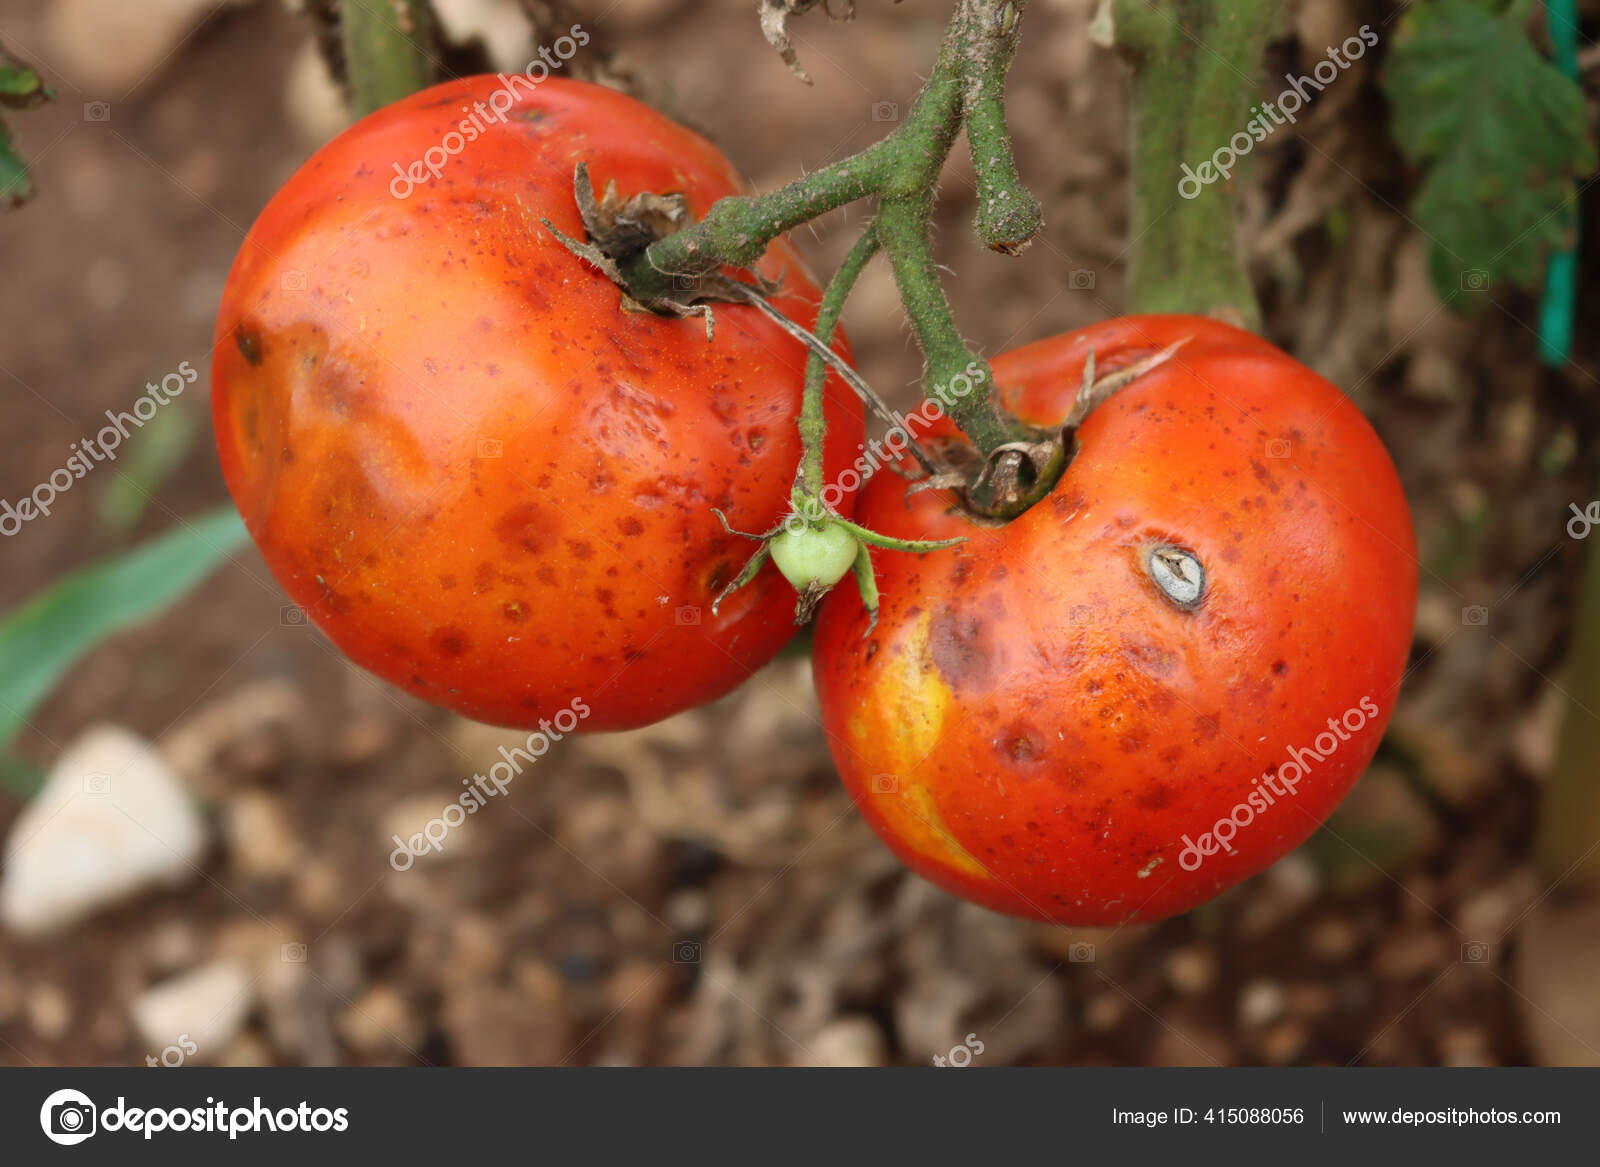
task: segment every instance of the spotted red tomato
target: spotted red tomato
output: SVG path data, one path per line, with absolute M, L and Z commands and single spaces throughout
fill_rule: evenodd
M 506 117 L 497 78 L 477 77 L 435 87 L 375 113 L 318 152 L 275 196 L 251 230 L 231 271 L 217 325 L 213 383 L 216 434 L 225 478 L 265 559 L 292 598 L 354 660 L 417 695 L 487 722 L 530 726 L 580 699 L 591 730 L 634 727 L 720 696 L 770 659 L 792 634 L 793 591 L 772 566 L 711 613 L 711 602 L 744 565 L 750 545 L 724 531 L 711 508 L 742 530 L 766 530 L 783 518 L 801 451 L 796 429 L 806 350 L 749 305 L 719 305 L 712 341 L 701 321 L 624 311 L 617 286 L 562 245 L 540 221 L 582 237 L 573 188 L 575 165 L 586 162 L 597 194 L 614 180 L 621 194 L 683 192 L 694 217 L 743 187 L 730 165 L 707 141 L 614 90 L 554 78 L 520 90 Z M 757 269 L 783 286 L 774 304 L 809 325 L 821 296 L 787 241 L 776 242 Z M 836 378 L 827 385 L 830 481 L 854 459 L 863 432 L 859 405 Z
M 1332 384 L 1254 335 L 1199 317 L 1155 316 L 1115 319 L 1004 354 L 993 365 L 1006 408 L 1037 424 L 1059 424 L 1074 400 L 1091 349 L 1102 376 L 1188 339 L 1174 357 L 1103 402 L 1079 429 L 1077 454 L 1049 497 L 1004 527 L 977 525 L 938 490 L 911 494 L 900 476 L 880 473 L 861 494 L 856 522 L 904 539 L 968 538 L 954 550 L 922 555 L 872 551 L 883 605 L 875 632 L 854 589 L 838 588 L 825 602 L 816 634 L 816 680 L 836 765 L 864 815 L 908 865 L 946 890 L 1001 911 L 1071 925 L 1153 920 L 1190 909 L 1265 867 L 1301 842 L 1332 811 L 1371 759 L 1392 709 L 1411 638 L 1417 580 L 1414 534 L 1395 468 L 1365 418 Z

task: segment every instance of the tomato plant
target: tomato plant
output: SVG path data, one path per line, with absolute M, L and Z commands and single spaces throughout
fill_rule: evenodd
M 499 79 L 480 76 L 427 89 L 371 115 L 317 153 L 274 197 L 250 232 L 230 275 L 218 321 L 213 373 L 215 426 L 224 475 L 258 547 L 288 593 L 353 660 L 419 696 L 490 723 L 530 726 L 579 697 L 593 709 L 586 729 L 634 727 L 718 697 L 769 660 L 792 635 L 793 590 L 771 566 L 712 612 L 712 602 L 741 569 L 745 548 L 718 523 L 713 507 L 743 528 L 766 529 L 784 515 L 802 445 L 795 425 L 807 355 L 803 344 L 748 304 L 717 305 L 713 340 L 702 321 L 626 310 L 617 285 L 562 244 L 541 220 L 572 236 L 584 231 L 573 195 L 574 165 L 586 163 L 597 190 L 681 192 L 693 216 L 742 188 L 729 163 L 705 140 L 616 91 L 559 78 L 521 87 L 508 114 Z M 769 302 L 799 322 L 814 320 L 820 295 L 787 242 L 776 240 L 753 269 L 781 287 Z M 827 382 L 825 475 L 834 476 L 855 457 L 863 428 L 859 404 L 837 378 Z
M 942 490 L 916 490 L 898 474 L 881 474 L 861 493 L 856 522 L 895 537 L 967 541 L 937 555 L 874 554 L 881 597 L 876 630 L 853 590 L 836 590 L 824 603 L 816 634 L 816 677 L 831 748 L 843 779 L 866 818 L 908 865 L 946 889 L 1001 911 L 1074 925 L 1157 919 L 1191 908 L 1266 866 L 1303 840 L 1332 810 L 1372 758 L 1392 708 L 1411 634 L 1418 572 L 1408 510 L 1392 463 L 1368 423 L 1336 387 L 1253 334 L 1198 316 L 1138 316 L 1116 319 L 1010 351 L 992 362 L 1001 402 L 1033 424 L 1061 424 L 1080 393 L 1091 352 L 1098 378 L 1170 355 L 1101 402 L 1076 429 L 1076 453 L 1047 499 L 1002 527 L 977 523 Z

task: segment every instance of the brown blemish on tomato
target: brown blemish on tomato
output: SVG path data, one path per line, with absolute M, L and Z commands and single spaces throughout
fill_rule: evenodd
M 545 516 L 536 504 L 526 503 L 511 508 L 504 512 L 496 522 L 494 529 L 496 536 L 503 542 L 526 553 L 533 554 L 547 550 L 554 537 L 551 520 Z
M 1177 659 L 1175 654 L 1154 640 L 1138 640 L 1124 635 L 1121 639 L 1121 654 L 1124 660 L 1145 674 L 1161 677 L 1170 677 L 1176 669 Z
M 524 623 L 529 617 L 529 608 L 527 602 L 517 598 L 502 605 L 501 613 L 506 620 L 514 624 Z
M 1137 804 L 1143 809 L 1151 811 L 1160 811 L 1169 806 L 1174 800 L 1174 795 L 1170 785 L 1163 783 L 1152 783 L 1137 799 Z
M 957 688 L 976 687 L 985 683 L 991 674 L 993 665 L 984 625 L 977 617 L 962 615 L 945 608 L 935 617 L 929 638 L 929 655 L 935 667 L 949 684 Z
M 471 641 L 459 626 L 449 625 L 436 630 L 430 638 L 430 643 L 437 652 L 444 656 L 457 657 L 464 655 L 471 648 Z
M 618 528 L 624 536 L 634 537 L 643 533 L 644 525 L 640 520 L 631 516 L 622 518 L 618 522 Z
M 242 322 L 236 326 L 233 334 L 236 345 L 242 356 L 251 366 L 258 367 L 262 364 L 264 357 L 264 348 L 259 330 L 253 326 L 248 326 Z

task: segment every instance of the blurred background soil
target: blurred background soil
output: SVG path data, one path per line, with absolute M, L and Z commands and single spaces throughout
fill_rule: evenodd
M 189 877 L 38 940 L 0 933 L 0 1064 L 141 1063 L 173 1041 L 150 1014 L 210 1025 L 194 1057 L 223 1064 L 925 1064 L 973 1038 L 971 1064 L 1494 1064 L 1600 1060 L 1600 1030 L 1550 1022 L 1593 986 L 1595 920 L 1555 919 L 1530 958 L 1527 930 L 1560 899 L 1528 860 L 1533 816 L 1561 713 L 1560 674 L 1584 547 L 1564 534 L 1569 504 L 1594 497 L 1596 334 L 1583 320 L 1573 363 L 1552 372 L 1534 360 L 1535 299 L 1499 291 L 1462 316 L 1438 302 L 1425 275 L 1425 241 L 1404 214 L 1414 183 L 1387 137 L 1378 48 L 1317 100 L 1309 117 L 1259 147 L 1246 227 L 1270 337 L 1350 391 L 1394 452 L 1418 525 L 1424 581 L 1412 667 L 1386 747 L 1329 827 L 1275 867 L 1185 918 L 1106 930 L 1039 927 L 966 906 L 906 873 L 854 815 L 826 754 L 803 650 L 785 657 L 720 704 L 635 733 L 564 741 L 434 855 L 397 874 L 389 852 L 516 737 L 422 706 L 356 669 L 294 615 L 254 551 L 241 554 L 165 619 L 100 648 L 55 692 L 17 748 L 44 769 L 87 727 L 112 720 L 156 744 L 202 803 L 214 839 Z M 9 609 L 66 571 L 226 501 L 205 409 L 212 321 L 227 269 L 249 223 L 282 181 L 346 120 L 303 17 L 274 2 L 0 0 L 0 39 L 44 71 L 60 102 L 12 122 L 41 195 L 0 222 L 0 497 L 16 499 L 66 459 L 68 447 L 185 360 L 202 378 L 118 461 L 61 496 L 57 512 L 0 545 L 0 608 Z M 868 145 L 906 109 L 935 50 L 949 3 L 862 0 L 855 24 L 831 25 L 818 10 L 793 27 L 814 87 L 798 84 L 760 39 L 751 0 L 570 0 L 572 15 L 594 34 L 593 59 L 579 60 L 709 135 L 762 190 Z M 1046 236 L 1018 260 L 985 253 L 970 237 L 974 197 L 963 146 L 946 173 L 940 245 L 958 321 L 985 353 L 1118 314 L 1125 300 L 1127 132 L 1123 66 L 1090 41 L 1091 0 L 1034 0 L 1010 89 L 1022 173 L 1047 207 Z M 921 369 L 885 265 L 871 267 L 845 317 L 864 373 L 907 405 Z M 1397 8 L 1381 1 L 1287 3 L 1265 76 L 1276 79 L 1368 22 L 1383 35 Z M 515 4 L 455 0 L 439 5 L 459 28 L 475 19 L 502 68 L 531 56 Z M 855 207 L 796 234 L 817 270 L 832 270 L 863 211 Z M 14 823 L 22 800 L 0 789 L 0 832 Z

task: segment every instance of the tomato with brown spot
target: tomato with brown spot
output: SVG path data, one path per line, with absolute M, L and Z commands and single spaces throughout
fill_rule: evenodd
M 718 305 L 713 341 L 701 321 L 624 311 L 618 287 L 555 240 L 543 218 L 571 237 L 584 233 L 572 191 L 576 164 L 586 162 L 597 194 L 614 180 L 622 194 L 682 191 L 694 216 L 744 187 L 726 160 L 705 140 L 614 90 L 554 78 L 521 90 L 502 121 L 498 79 L 480 76 L 435 87 L 373 114 L 318 152 L 276 195 L 249 233 L 230 275 L 218 321 L 213 374 L 214 417 L 221 462 L 230 489 L 269 566 L 291 596 L 352 659 L 417 695 L 486 722 L 530 727 L 579 700 L 588 706 L 587 730 L 635 727 L 720 696 L 772 658 L 792 634 L 793 590 L 771 566 L 712 615 L 711 601 L 747 560 L 753 545 L 724 532 L 712 508 L 743 530 L 765 530 L 783 517 L 800 452 L 797 426 L 806 350 L 749 305 Z M 773 303 L 803 324 L 814 321 L 820 294 L 787 241 L 774 243 L 757 269 L 783 286 Z M 863 430 L 859 405 L 836 378 L 827 384 L 829 479 L 854 461 Z
M 1189 339 L 1169 362 L 1138 378 L 1092 412 L 1078 433 L 1078 451 L 1050 496 L 1004 527 L 979 526 L 954 509 L 948 492 L 910 493 L 899 475 L 881 473 L 861 492 L 856 521 L 900 539 L 968 539 L 955 549 L 922 555 L 872 551 L 883 606 L 874 632 L 854 588 L 840 587 L 824 603 L 815 640 L 816 679 L 833 755 L 844 781 L 869 822 L 909 866 L 947 890 L 1000 911 L 1069 925 L 1158 920 L 1201 904 L 1286 854 L 1332 812 L 1371 759 L 1393 707 L 1411 639 L 1417 580 L 1414 535 L 1396 470 L 1369 424 L 1336 387 L 1256 336 L 1204 318 L 1152 315 L 1113 320 L 1003 354 L 992 366 L 1006 408 L 1037 424 L 1060 424 L 1076 395 L 1090 350 L 1102 376 Z

